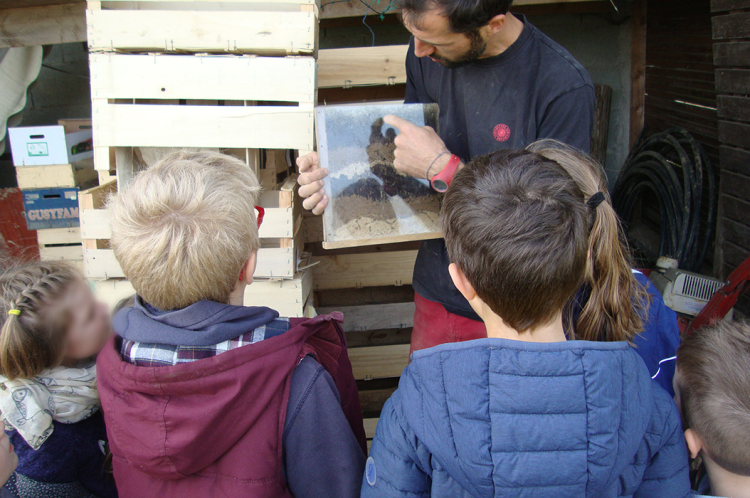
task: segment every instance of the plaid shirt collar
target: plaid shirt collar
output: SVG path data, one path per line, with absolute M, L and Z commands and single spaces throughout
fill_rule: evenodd
M 234 339 L 224 341 L 218 344 L 206 346 L 177 346 L 161 344 L 135 342 L 123 339 L 120 350 L 123 360 L 134 365 L 151 367 L 160 366 L 171 366 L 216 356 L 224 352 L 240 347 L 256 343 L 268 338 L 282 334 L 290 329 L 289 318 L 277 318 L 265 325 L 261 326 Z

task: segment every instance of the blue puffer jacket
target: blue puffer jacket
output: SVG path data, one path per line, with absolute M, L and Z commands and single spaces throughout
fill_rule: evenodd
M 541 344 L 497 339 L 483 339 L 462 343 L 448 344 L 416 352 L 402 376 L 398 389 L 383 407 L 363 480 L 362 497 L 555 497 L 631 497 L 668 498 L 689 496 L 688 457 L 676 403 L 651 379 L 641 357 L 625 343 L 600 343 L 580 341 Z

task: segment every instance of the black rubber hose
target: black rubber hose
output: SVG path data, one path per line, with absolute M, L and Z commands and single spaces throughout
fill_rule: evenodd
M 647 137 L 641 136 L 626 160 L 612 193 L 613 206 L 622 220 L 626 231 L 630 229 L 636 209 L 646 191 L 652 192 L 658 200 L 661 226 L 659 255 L 679 260 L 679 267 L 691 271 L 700 271 L 715 229 L 716 217 L 716 192 L 712 164 L 704 148 L 684 128 L 674 128 Z M 708 207 L 703 204 L 703 193 L 707 193 Z M 701 221 L 701 210 L 706 211 L 706 221 Z

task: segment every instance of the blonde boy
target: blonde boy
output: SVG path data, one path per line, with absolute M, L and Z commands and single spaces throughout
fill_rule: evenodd
M 99 386 L 110 439 L 115 477 L 121 497 L 270 497 L 357 496 L 364 462 L 361 412 L 340 326 L 332 315 L 301 322 L 281 317 L 269 307 L 243 307 L 244 288 L 252 283 L 260 244 L 258 232 L 261 210 L 255 207 L 259 189 L 256 177 L 244 163 L 228 155 L 209 152 L 179 152 L 168 155 L 137 178 L 111 201 L 113 251 L 137 293 L 133 307 L 125 307 L 116 314 L 113 325 L 117 336 L 98 358 Z

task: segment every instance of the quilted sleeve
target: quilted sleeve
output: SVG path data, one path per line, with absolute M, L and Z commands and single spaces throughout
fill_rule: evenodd
M 423 446 L 420 445 L 413 433 L 406 425 L 398 413 L 402 393 L 397 390 L 384 406 L 378 424 L 363 478 L 361 498 L 414 498 L 430 496 L 431 478 L 423 469 L 429 461 L 429 456 Z
M 689 476 L 689 463 L 686 444 L 678 411 L 674 402 L 661 387 L 654 383 L 652 390 L 655 399 L 662 409 L 660 415 L 663 421 L 661 433 L 651 433 L 653 453 L 649 465 L 644 474 L 642 482 L 635 494 L 634 498 L 648 498 L 657 496 L 663 498 L 680 498 L 690 496 L 691 492 Z

